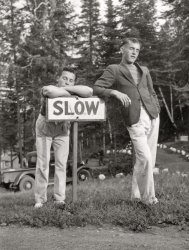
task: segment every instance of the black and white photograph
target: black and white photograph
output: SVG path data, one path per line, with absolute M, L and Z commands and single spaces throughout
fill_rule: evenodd
M 0 250 L 7 250 L 184 250 L 189 249 L 189 20 L 189 0 L 0 0 Z

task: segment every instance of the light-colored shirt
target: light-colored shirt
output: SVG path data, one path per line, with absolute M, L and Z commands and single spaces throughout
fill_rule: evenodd
M 127 67 L 129 70 L 135 83 L 136 83 L 137 86 L 141 80 L 141 74 L 137 67 L 133 64 L 128 64 Z M 144 107 L 142 101 L 143 100 L 140 100 L 140 104 L 143 109 Z
M 127 67 L 129 70 L 133 78 L 135 83 L 138 85 L 141 79 L 141 74 L 137 67 L 133 64 L 128 64 Z

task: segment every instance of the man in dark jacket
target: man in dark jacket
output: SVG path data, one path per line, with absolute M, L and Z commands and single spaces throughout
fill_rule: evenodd
M 136 160 L 134 168 L 132 183 L 132 192 L 131 197 L 134 201 L 136 199 L 148 204 L 154 204 L 158 202 L 157 198 L 155 196 L 153 169 L 155 165 L 159 127 L 159 118 L 160 106 L 156 94 L 154 90 L 152 80 L 148 68 L 140 66 L 136 61 L 140 51 L 140 42 L 135 38 L 126 38 L 123 42 L 121 46 L 122 59 L 120 64 L 109 65 L 105 70 L 101 77 L 95 82 L 94 91 L 94 95 L 104 98 L 107 97 L 113 97 L 118 100 L 121 105 L 121 112 L 131 139 L 134 146 L 134 150 L 136 155 Z

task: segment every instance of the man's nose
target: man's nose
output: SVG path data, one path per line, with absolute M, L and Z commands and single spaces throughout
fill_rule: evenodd
M 133 54 L 136 54 L 137 52 L 137 50 L 133 50 Z

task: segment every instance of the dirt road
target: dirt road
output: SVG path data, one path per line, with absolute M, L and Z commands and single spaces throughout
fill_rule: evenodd
M 155 227 L 149 230 L 145 233 L 135 233 L 118 228 L 97 228 L 93 227 L 77 228 L 66 229 L 48 228 L 37 229 L 35 228 L 12 226 L 0 228 L 0 250 L 58 250 L 62 249 L 67 250 L 145 250 L 184 250 L 189 249 L 189 234 L 185 231 L 178 231 L 178 227 L 159 228 Z

